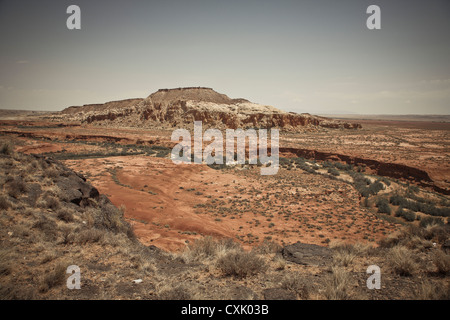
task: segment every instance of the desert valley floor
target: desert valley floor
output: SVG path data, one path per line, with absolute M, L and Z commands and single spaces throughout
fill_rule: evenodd
M 170 151 L 174 144 L 170 140 L 171 130 L 164 128 L 114 128 L 83 124 L 51 121 L 41 117 L 33 119 L 10 119 L 0 121 L 0 139 L 14 146 L 15 152 L 45 156 L 59 161 L 82 176 L 124 212 L 124 218 L 132 227 L 140 243 L 176 254 L 207 235 L 215 239 L 232 239 L 248 251 L 268 241 L 284 247 L 300 242 L 328 248 L 334 244 L 365 244 L 375 248 L 406 226 L 423 226 L 425 222 L 447 224 L 450 205 L 450 151 L 449 146 L 450 122 L 433 122 L 358 120 L 363 128 L 350 130 L 311 127 L 307 126 L 300 132 L 282 132 L 280 136 L 280 170 L 274 176 L 261 176 L 257 165 L 242 165 L 233 167 L 190 164 L 175 165 L 170 159 Z M 445 239 L 440 239 L 440 246 L 449 245 Z M 448 276 L 440 280 L 448 285 Z

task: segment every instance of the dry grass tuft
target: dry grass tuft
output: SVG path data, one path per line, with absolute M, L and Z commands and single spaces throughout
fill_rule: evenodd
M 54 287 L 58 286 L 63 284 L 65 279 L 67 266 L 64 264 L 60 263 L 56 265 L 56 267 L 52 271 L 45 276 L 42 283 L 40 288 L 40 292 L 44 293 L 53 288 Z
M 210 236 L 207 236 L 196 240 L 193 244 L 186 247 L 178 256 L 186 263 L 201 261 L 209 261 L 214 260 L 223 256 L 228 252 L 235 249 L 239 248 L 239 244 L 235 243 L 230 239 L 220 240 L 216 240 Z
M 226 275 L 231 276 L 235 276 L 239 278 L 244 278 L 248 276 L 257 274 L 266 271 L 266 264 L 264 260 L 259 256 L 253 252 L 247 252 L 240 250 L 232 250 L 222 257 L 218 259 L 217 263 L 217 267 Z
M 445 253 L 441 250 L 435 250 L 432 255 L 432 260 L 437 269 L 437 272 L 442 275 L 447 275 L 450 271 L 450 255 L 449 255 Z
M 391 248 L 388 255 L 388 263 L 394 272 L 399 275 L 404 276 L 411 276 L 418 268 L 413 252 L 406 247 L 402 246 L 396 246 Z
M 281 283 L 281 287 L 284 289 L 291 291 L 298 295 L 301 299 L 305 300 L 309 299 L 310 294 L 310 290 L 309 286 L 304 283 L 304 281 L 298 273 L 288 273 L 283 279 Z
M 416 299 L 421 300 L 450 300 L 450 285 L 447 283 L 446 285 L 442 283 L 438 282 L 432 282 L 429 280 L 427 281 L 422 281 L 417 291 Z
M 349 296 L 350 280 L 350 276 L 344 268 L 340 267 L 333 266 L 331 270 L 331 274 L 328 278 L 326 284 L 324 294 L 326 299 L 331 300 L 347 300 L 351 297 Z

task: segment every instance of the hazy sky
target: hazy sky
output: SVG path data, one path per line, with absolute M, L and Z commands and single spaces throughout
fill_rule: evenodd
M 0 109 L 61 110 L 68 106 L 147 96 L 158 89 L 187 86 L 206 86 L 234 98 L 246 98 L 254 102 L 271 105 L 287 111 L 317 113 L 450 114 L 450 0 L 444 0 L 362 0 L 220 1 L 103 1 L 65 0 L 45 1 L 0 0 Z M 373 3 L 381 7 L 381 30 L 368 30 L 366 8 Z M 66 9 L 71 3 L 81 7 L 81 30 L 68 30 Z

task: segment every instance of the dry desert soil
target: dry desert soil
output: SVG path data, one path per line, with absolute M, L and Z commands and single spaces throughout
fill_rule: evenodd
M 280 131 L 280 169 L 276 175 L 262 177 L 259 165 L 218 166 L 202 164 L 174 164 L 170 158 L 172 130 L 165 128 L 106 127 L 102 125 L 55 121 L 40 115 L 13 116 L 10 111 L 6 120 L 0 120 L 1 164 L 0 298 L 7 299 L 331 299 L 449 299 L 449 250 L 450 175 L 449 122 L 360 119 L 346 119 L 363 124 L 361 129 L 349 129 L 308 126 L 298 132 Z M 83 276 L 82 290 L 75 291 L 65 288 L 65 269 L 70 263 L 80 266 Z M 381 268 L 383 279 L 381 290 L 367 289 L 367 267 L 375 264 Z

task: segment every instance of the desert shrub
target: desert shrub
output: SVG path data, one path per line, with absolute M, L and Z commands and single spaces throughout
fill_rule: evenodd
M 388 179 L 384 177 L 383 176 L 380 180 L 388 186 L 392 185 L 391 184 L 391 181 Z
M 42 231 L 47 239 L 48 240 L 52 240 L 56 239 L 57 235 L 57 225 L 54 221 L 49 219 L 44 216 L 41 216 L 31 227 L 39 230 Z
M 447 225 L 444 225 L 431 224 L 429 225 L 423 229 L 424 238 L 428 240 L 433 240 L 434 242 L 441 243 L 443 244 L 445 241 L 449 239 L 450 229 L 450 225 L 446 224 Z
M 368 190 L 370 194 L 374 195 L 378 193 L 380 191 L 384 189 L 384 185 L 378 180 L 371 184 L 370 183 Z
M 450 297 L 450 287 L 448 284 L 446 285 L 439 282 L 432 282 L 429 280 L 427 281 L 422 281 L 420 285 L 416 295 L 416 299 L 421 300 L 448 300 Z
M 333 163 L 333 162 L 326 160 L 327 161 L 323 161 L 322 164 L 323 168 L 333 168 L 335 167 Z M 301 158 L 304 163 L 305 159 L 303 158 Z
M 411 210 L 415 212 L 419 211 L 433 216 L 439 216 L 446 217 L 450 216 L 450 208 L 446 207 L 440 208 L 431 203 L 427 203 L 413 200 L 409 200 L 399 195 L 394 195 L 389 198 L 390 203 L 394 205 L 398 205 Z M 415 197 L 420 200 L 426 201 L 426 199 L 420 199 Z
M 353 165 L 349 164 L 344 164 L 339 162 L 335 162 L 334 165 L 337 169 L 341 170 L 348 171 L 353 169 Z
M 164 147 L 160 146 L 153 146 L 152 148 L 157 151 L 156 155 L 154 156 L 159 157 L 164 157 L 168 156 L 171 152 L 171 149 L 169 148 Z
M 1 196 L 0 194 L 0 210 L 7 210 L 10 206 L 11 205 L 9 201 L 6 196 L 2 194 Z
M 415 220 L 416 218 L 416 214 L 414 212 L 410 211 L 405 211 L 403 215 L 403 218 L 407 221 L 411 222 Z
M 91 217 L 93 220 L 93 226 L 99 229 L 106 229 L 114 233 L 123 233 L 127 235 L 130 239 L 134 239 L 135 237 L 132 227 L 129 223 L 125 221 L 123 217 L 124 213 L 123 209 L 119 209 L 112 204 L 106 197 L 101 197 L 99 201 L 99 208 L 91 210 Z
M 325 284 L 325 289 L 324 294 L 326 299 L 331 300 L 346 300 L 350 298 L 348 291 L 350 287 L 350 277 L 348 273 L 344 268 L 340 267 L 333 266 L 331 269 L 331 274 L 329 275 Z
M 339 176 L 340 174 L 338 170 L 334 168 L 329 168 L 328 171 L 328 173 L 332 174 L 334 176 Z
M 97 243 L 101 241 L 103 239 L 105 232 L 104 230 L 100 230 L 95 228 L 89 228 L 91 229 L 87 229 L 83 230 L 74 236 L 74 240 L 69 238 L 71 242 L 75 242 L 80 244 L 93 243 Z
M 275 265 L 275 270 L 284 270 L 286 266 L 286 260 L 280 255 L 276 255 L 273 259 L 273 261 Z
M 432 255 L 432 260 L 437 269 L 437 272 L 443 275 L 449 274 L 450 270 L 450 255 L 447 254 L 440 250 L 435 250 L 433 254 Z
M 354 185 L 356 189 L 363 197 L 367 197 L 371 195 L 371 193 L 368 186 L 371 184 L 371 181 L 362 174 L 360 173 L 351 173 L 354 183 Z
M 404 218 L 407 221 L 411 222 L 415 220 L 416 218 L 416 214 L 413 212 L 408 210 L 404 210 L 402 207 L 398 207 L 400 208 L 396 211 L 395 216 Z
M 22 177 L 18 176 L 20 177 L 15 177 L 13 180 L 8 183 L 8 195 L 15 198 L 18 198 L 19 196 L 27 191 L 27 187 Z
M 199 239 L 196 239 L 194 243 L 190 245 L 181 253 L 181 257 L 185 262 L 198 261 L 209 259 L 213 259 L 218 257 L 224 255 L 231 250 L 241 249 L 240 248 L 239 244 L 235 242 L 231 239 L 215 240 L 211 236 L 207 236 Z
M 305 284 L 304 280 L 299 273 L 290 273 L 285 276 L 281 282 L 281 286 L 282 288 L 290 291 L 293 292 L 298 295 L 301 299 L 306 300 L 309 298 L 310 292 L 310 287 Z
M 65 222 L 70 222 L 74 221 L 73 213 L 71 212 L 67 209 L 60 209 L 57 214 L 57 218 Z
M 33 287 L 28 287 L 18 286 L 14 283 L 12 282 L 8 282 L 10 283 L 5 283 L 0 286 L 0 299 L 3 300 L 34 300 L 39 299 L 36 289 Z
M 439 243 L 444 243 L 448 239 L 449 233 L 449 228 L 446 226 L 448 225 L 440 226 L 432 224 L 425 228 L 424 228 L 410 224 L 408 226 L 394 233 L 383 239 L 379 243 L 380 247 L 385 248 L 392 248 L 399 245 L 404 246 L 408 248 L 421 250 L 428 249 L 433 246 L 431 241 Z
M 241 278 L 259 273 L 265 271 L 266 265 L 263 259 L 256 254 L 252 252 L 247 252 L 239 250 L 232 250 L 217 260 L 217 266 L 225 275 L 234 276 Z
M 342 266 L 346 267 L 351 264 L 356 257 L 356 255 L 354 252 L 350 251 L 342 250 L 343 251 L 338 250 L 333 253 L 333 261 L 335 265 Z
M 376 205 L 378 209 L 379 214 L 380 213 L 384 213 L 389 214 L 391 213 L 391 209 L 388 202 L 384 197 L 376 202 Z
M 191 300 L 194 298 L 190 291 L 187 287 L 182 285 L 178 285 L 178 286 L 167 288 L 163 288 L 160 293 L 159 291 L 158 298 L 161 300 Z
M 394 205 L 398 206 L 407 207 L 408 205 L 408 200 L 405 198 L 399 195 L 394 195 L 389 198 L 389 202 Z
M 13 145 L 9 142 L 4 142 L 0 147 L 0 154 L 9 155 L 11 155 L 13 151 Z
M 421 227 L 425 228 L 430 225 L 444 225 L 444 223 L 442 220 L 442 219 L 434 217 L 425 217 L 423 218 L 422 218 L 419 224 Z
M 55 210 L 59 208 L 60 207 L 60 203 L 58 199 L 54 196 L 50 195 L 46 195 L 44 199 L 46 207 L 50 209 Z
M 11 262 L 10 251 L 5 249 L 0 249 L 0 276 L 2 276 L 10 274 L 12 270 Z
M 264 239 L 262 243 L 253 249 L 256 253 L 262 254 L 279 253 L 282 251 L 282 247 L 277 243 L 273 241 L 266 239 Z
M 61 263 L 56 266 L 54 270 L 53 270 L 44 277 L 42 285 L 40 289 L 41 292 L 46 292 L 50 289 L 64 283 L 66 272 L 66 266 Z
M 388 262 L 393 271 L 397 274 L 403 276 L 410 276 L 416 271 L 417 267 L 412 251 L 407 248 L 403 246 L 396 246 L 391 248 L 388 256 Z

